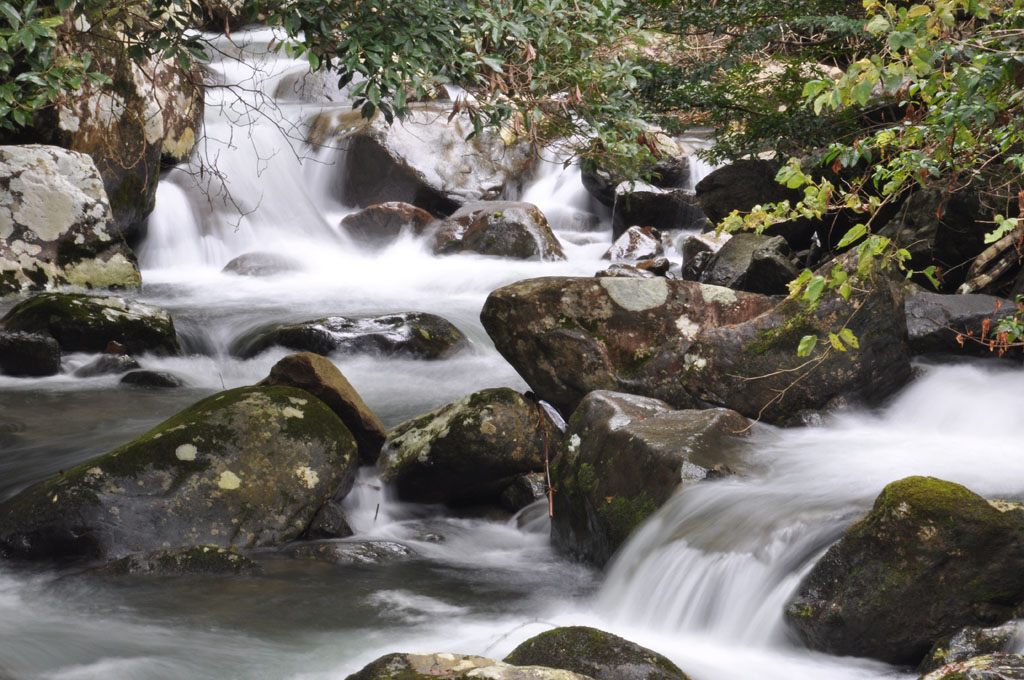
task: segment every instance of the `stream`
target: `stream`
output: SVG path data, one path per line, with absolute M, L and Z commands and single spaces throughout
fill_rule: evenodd
M 959 361 L 919 363 L 917 379 L 878 410 L 847 410 L 814 427 L 784 430 L 758 425 L 746 441 L 760 473 L 694 485 L 677 494 L 637 532 L 603 573 L 567 560 L 550 549 L 545 502 L 509 517 L 397 502 L 365 468 L 345 506 L 357 540 L 378 539 L 402 542 L 418 554 L 405 562 L 341 566 L 262 555 L 265 574 L 241 578 L 121 578 L 0 564 L 0 680 L 342 679 L 386 652 L 447 651 L 501 658 L 527 638 L 558 625 L 593 625 L 665 653 L 695 680 L 915 678 L 911 671 L 864 659 L 832 657 L 806 650 L 788 635 L 782 619 L 783 605 L 815 561 L 849 524 L 864 514 L 885 484 L 908 475 L 931 475 L 960 483 L 987 497 L 1024 500 L 1024 421 L 1019 417 L 1020 365 Z M 337 354 L 331 358 L 388 428 L 468 393 L 490 387 L 528 388 L 488 340 L 477 317 L 489 291 L 516 280 L 549 275 L 591 276 L 609 263 L 600 259 L 610 242 L 610 215 L 587 196 L 575 167 L 543 162 L 517 199 L 535 203 L 547 214 L 569 257 L 565 262 L 528 262 L 467 255 L 435 257 L 412 235 L 374 252 L 351 243 L 336 225 L 352 209 L 332 191 L 345 149 L 311 150 L 302 143 L 303 123 L 323 105 L 269 98 L 281 78 L 303 72 L 303 63 L 266 51 L 271 31 L 254 31 L 218 39 L 222 54 L 210 66 L 206 134 L 198 153 L 216 161 L 217 173 L 198 173 L 198 165 L 174 169 L 164 176 L 140 253 L 144 286 L 136 297 L 169 310 L 187 349 L 185 357 L 139 357 L 144 368 L 174 372 L 188 383 L 184 389 L 151 391 L 121 386 L 117 376 L 75 378 L 70 373 L 93 357 L 70 355 L 60 375 L 37 380 L 0 376 L 0 498 L 124 443 L 207 394 L 260 381 L 287 351 L 277 348 L 246 361 L 229 355 L 231 340 L 263 323 L 424 310 L 450 319 L 471 341 L 470 349 L 438 362 Z M 220 271 L 231 258 L 253 251 L 268 251 L 301 261 L 303 270 L 266 277 L 238 276 Z M 597 230 L 584 227 L 591 213 L 601 218 Z

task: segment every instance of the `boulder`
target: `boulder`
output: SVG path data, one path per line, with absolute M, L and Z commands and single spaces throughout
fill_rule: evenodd
M 655 278 L 659 275 L 648 269 L 643 269 L 635 265 L 618 262 L 611 265 L 606 269 L 596 272 L 594 276 L 598 278 L 615 277 L 648 279 Z
M 124 346 L 124 350 L 133 354 L 152 353 L 166 355 L 181 354 L 181 349 L 172 320 L 168 313 L 158 307 L 121 297 L 60 293 L 42 293 L 17 304 L 0 321 L 0 327 L 7 330 L 50 334 L 65 352 L 104 352 L 112 340 Z
M 613 212 L 613 238 L 618 238 L 631 224 L 663 230 L 704 230 L 709 224 L 696 199 L 694 190 L 680 187 L 663 188 L 646 183 L 629 181 L 621 184 L 616 188 Z
M 376 462 L 387 434 L 386 429 L 380 419 L 364 402 L 359 394 L 331 361 L 317 354 L 306 352 L 286 356 L 273 366 L 268 377 L 261 381 L 259 385 L 284 385 L 296 387 L 312 394 L 322 401 L 337 414 L 355 439 L 358 447 L 360 461 L 370 466 Z
M 774 180 L 781 166 L 776 160 L 747 159 L 737 161 L 714 170 L 695 185 L 695 199 L 712 226 L 716 226 L 734 210 L 745 212 L 757 205 L 789 200 L 794 204 L 803 197 L 800 191 L 788 189 Z
M 116 232 L 103 183 L 92 159 L 87 155 L 50 146 L 30 145 L 26 146 L 0 146 L 0 296 L 24 291 L 50 289 L 68 285 L 93 288 L 135 288 L 141 283 L 136 257 Z
M 707 232 L 687 236 L 676 243 L 676 248 L 683 256 L 682 278 L 685 280 L 700 281 L 703 273 L 714 256 L 732 236 L 727 233 L 717 234 L 713 232 Z
M 666 657 L 623 638 L 591 627 L 574 626 L 556 628 L 529 639 L 519 645 L 503 660 L 507 663 L 522 666 L 540 666 L 566 670 L 598 680 L 688 680 L 688 676 Z
M 923 676 L 918 680 L 1024 680 L 1024 655 L 1016 654 L 986 654 L 947 665 Z
M 501 491 L 519 474 L 544 470 L 546 452 L 553 456 L 561 443 L 562 434 L 538 404 L 509 388 L 483 390 L 461 398 L 425 415 L 401 424 L 389 433 L 378 460 L 381 480 L 394 486 L 400 498 L 418 502 L 460 504 L 481 503 L 499 504 Z
M 61 363 L 61 354 L 59 345 L 55 339 L 48 335 L 40 333 L 12 332 L 0 332 L 0 374 L 23 377 L 40 377 L 54 375 L 60 371 Z
M 332 497 L 325 502 L 310 522 L 302 538 L 313 541 L 327 539 L 337 539 L 352 536 L 354 532 L 348 522 L 341 499 L 337 499 Z
M 515 666 L 483 657 L 444 653 L 422 654 L 395 653 L 386 655 L 372 662 L 359 671 L 349 676 L 345 680 L 435 680 L 439 676 L 456 680 L 589 680 L 586 676 L 564 670 L 535 666 Z
M 81 378 L 85 378 L 109 375 L 119 375 L 140 368 L 139 362 L 129 355 L 119 355 L 105 354 L 75 370 L 73 376 Z
M 16 559 L 105 562 L 131 554 L 208 545 L 224 548 L 246 548 L 276 545 L 300 536 L 326 499 L 343 497 L 352 486 L 357 464 L 355 441 L 333 411 L 310 394 L 292 387 L 243 387 L 215 394 L 186 409 L 131 442 L 29 488 L 0 505 L 0 556 Z
M 649 138 L 655 143 L 658 157 L 647 161 L 639 170 L 638 174 L 649 176 L 651 185 L 657 188 L 677 188 L 685 186 L 689 181 L 691 173 L 690 159 L 685 150 L 664 132 L 652 127 L 649 131 Z M 625 182 L 638 179 L 638 177 L 628 177 L 621 172 L 596 165 L 592 160 L 583 164 L 581 176 L 582 183 L 589 193 L 605 206 L 612 208 L 616 202 L 618 188 Z
M 632 226 L 615 240 L 610 248 L 603 254 L 602 259 L 615 261 L 632 260 L 643 260 L 657 257 L 664 254 L 664 248 L 661 241 L 661 232 L 651 227 L 644 227 Z
M 784 611 L 790 625 L 809 647 L 835 654 L 873 657 L 894 664 L 918 664 L 935 642 L 965 626 L 992 626 L 1010 619 L 1024 599 L 1024 582 L 1020 577 L 1024 564 L 1024 512 L 1019 504 L 991 502 L 957 484 L 928 477 L 910 477 L 887 485 L 866 517 L 849 528 L 805 578 Z
M 994 329 L 996 319 L 1003 315 L 1011 315 L 1016 309 L 1016 305 L 1011 301 L 987 295 L 976 294 L 958 295 L 945 295 L 915 289 L 906 296 L 905 308 L 910 347 L 914 354 L 938 353 L 965 353 L 984 356 L 996 356 L 986 342 L 981 342 L 984 321 L 989 320 Z M 958 335 L 963 335 L 963 343 L 957 340 Z
M 245 276 L 262 277 L 303 270 L 302 264 L 293 258 L 277 253 L 257 251 L 243 254 L 230 260 L 223 268 L 222 272 Z
M 134 370 L 127 373 L 121 378 L 120 383 L 145 388 L 154 388 L 158 389 L 183 387 L 187 384 L 184 379 L 172 373 L 163 371 L 143 370 Z
M 436 220 L 430 213 L 409 203 L 389 202 L 370 206 L 358 212 L 349 215 L 342 219 L 340 226 L 342 231 L 360 245 L 380 248 L 397 240 L 402 233 L 422 234 Z
M 554 514 L 550 530 L 555 548 L 602 567 L 638 525 L 664 503 L 681 485 L 744 469 L 736 453 L 733 438 L 746 432 L 750 425 L 745 417 L 727 409 L 675 410 L 661 400 L 600 390 L 588 393 L 570 419 L 564 445 L 550 467 L 554 492 Z
M 500 493 L 498 501 L 501 508 L 511 513 L 517 512 L 545 496 L 547 487 L 544 473 L 537 472 L 519 475 L 511 480 Z
M 1016 622 L 1010 622 L 1000 626 L 988 628 L 968 626 L 936 642 L 918 667 L 919 672 L 928 673 L 939 669 L 946 665 L 962 662 L 975 657 L 987 654 L 1000 654 L 1005 653 L 1017 637 L 1019 630 Z
M 286 550 L 286 554 L 293 559 L 309 560 L 338 565 L 357 565 L 380 564 L 409 560 L 417 556 L 416 552 L 407 546 L 397 542 L 380 540 L 374 541 L 344 542 L 328 541 L 305 542 L 293 545 Z
M 535 205 L 528 203 L 504 201 L 473 202 L 460 208 L 440 224 L 434 238 L 434 251 L 439 254 L 469 252 L 517 259 L 562 260 L 566 259 L 560 243 L 552 231 L 545 216 Z
M 789 247 L 784 238 L 777 236 L 771 237 L 748 233 L 733 234 L 709 260 L 700 276 L 702 282 L 745 291 L 769 295 L 788 294 L 788 284 L 799 275 L 799 271 L 789 258 Z
M 163 577 L 172 576 L 227 576 L 254 575 L 262 573 L 262 568 L 251 559 L 236 552 L 216 546 L 207 545 L 171 550 L 157 551 L 140 555 L 131 555 L 121 558 L 95 570 L 93 573 L 111 575 L 139 575 Z
M 256 329 L 241 336 L 231 344 L 230 353 L 243 358 L 251 358 L 274 346 L 325 355 L 335 352 L 344 353 L 373 353 L 423 359 L 438 359 L 446 357 L 468 344 L 467 339 L 455 326 L 441 317 L 432 314 L 417 312 L 406 312 L 373 318 L 359 318 L 335 316 L 289 324 L 276 324 Z
M 450 117 L 451 103 L 426 103 L 411 106 L 412 112 L 402 121 L 390 126 L 380 117 L 369 123 L 354 118 L 348 110 L 322 114 L 314 124 L 315 141 L 331 142 L 347 136 L 346 160 L 339 183 L 340 198 L 348 205 L 363 207 L 393 201 L 410 203 L 438 216 L 447 216 L 465 203 L 496 199 L 504 195 L 517 192 L 533 159 L 530 143 L 486 131 L 468 138 L 473 131 L 471 122 L 463 116 Z

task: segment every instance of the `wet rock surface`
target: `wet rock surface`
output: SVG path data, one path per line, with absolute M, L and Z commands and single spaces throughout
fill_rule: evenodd
M 515 666 L 483 657 L 443 653 L 423 654 L 394 653 L 378 658 L 356 673 L 349 676 L 345 680 L 430 680 L 440 675 L 455 680 L 586 680 L 586 676 L 564 670 L 535 666 Z
M 430 213 L 409 203 L 397 202 L 388 202 L 367 207 L 342 219 L 340 226 L 354 241 L 364 246 L 380 248 L 393 242 L 405 233 L 420 235 L 436 220 Z
M 784 238 L 777 236 L 769 237 L 746 233 L 735 234 L 715 253 L 711 256 L 700 276 L 702 282 L 750 292 L 772 295 L 788 294 L 788 284 L 799 275 L 799 271 L 789 258 L 789 247 Z
M 61 356 L 60 347 L 56 340 L 46 333 L 8 332 L 0 331 L 0 373 L 11 376 L 26 377 L 43 377 L 57 374 L 61 367 Z
M 179 550 L 157 551 L 145 554 L 127 556 L 97 569 L 93 573 L 116 576 L 139 575 L 163 577 L 170 576 L 200 576 L 198 577 L 253 575 L 262 573 L 262 569 L 255 561 L 241 554 L 216 546 L 198 546 Z
M 243 254 L 230 260 L 221 271 L 242 276 L 265 277 L 289 272 L 300 271 L 302 267 L 301 263 L 290 257 L 276 253 L 262 252 L 257 251 Z
M 412 559 L 418 555 L 414 550 L 403 544 L 392 541 L 375 540 L 354 542 L 340 541 L 326 541 L 306 542 L 292 546 L 286 551 L 287 555 L 295 559 L 312 560 L 338 565 L 363 565 L 382 564 Z
M 467 252 L 519 259 L 564 260 L 565 255 L 544 214 L 534 204 L 504 201 L 473 202 L 463 206 L 441 223 L 434 237 L 434 250 L 440 254 Z
M 987 628 L 968 626 L 951 635 L 936 642 L 920 664 L 918 670 L 923 673 L 929 673 L 950 664 L 955 664 L 976 657 L 988 654 L 1004 654 L 1019 635 L 1018 625 L 1013 621 L 1000 626 Z

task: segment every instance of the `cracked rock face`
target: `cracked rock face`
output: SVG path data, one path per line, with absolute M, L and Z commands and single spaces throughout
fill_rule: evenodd
M 72 285 L 93 288 L 132 288 L 138 286 L 141 280 L 134 253 L 116 236 L 112 226 L 110 207 L 102 181 L 94 163 L 87 155 L 50 146 L 29 145 L 25 146 L 0 146 L 0 295 Z

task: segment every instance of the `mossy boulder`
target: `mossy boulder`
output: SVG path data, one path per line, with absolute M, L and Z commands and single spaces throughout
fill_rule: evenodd
M 24 377 L 37 377 L 55 375 L 61 370 L 61 352 L 57 341 L 48 335 L 39 333 L 11 332 L 0 331 L 0 374 Z
M 917 669 L 923 673 L 928 673 L 939 669 L 947 665 L 962 662 L 975 657 L 987 654 L 1001 654 L 1007 652 L 1019 634 L 1019 628 L 1013 621 L 999 626 L 987 628 L 968 626 L 947 637 L 935 642 Z
M 456 504 L 481 503 L 499 504 L 501 492 L 521 474 L 544 470 L 546 450 L 552 457 L 560 447 L 562 434 L 539 405 L 508 387 L 480 391 L 461 398 L 423 416 L 400 424 L 388 434 L 378 461 L 382 481 L 394 485 L 401 499 Z
M 688 680 L 688 676 L 666 657 L 623 638 L 591 627 L 575 626 L 557 628 L 528 639 L 517 647 L 503 660 L 507 663 L 522 666 L 541 666 L 567 670 L 598 680 Z
M 24 146 L 0 146 L 0 296 L 27 291 L 36 291 L 69 285 L 93 288 L 135 288 L 141 283 L 136 257 L 115 230 L 107 195 L 95 164 L 89 156 L 52 146 L 28 145 Z
M 587 393 L 601 389 L 640 394 L 664 400 L 676 408 L 693 408 L 703 396 L 687 389 L 686 376 L 702 358 L 688 351 L 700 335 L 717 326 L 731 327 L 761 315 L 776 306 L 770 298 L 697 283 L 660 278 L 644 279 L 614 277 L 598 278 L 547 277 L 518 282 L 491 292 L 484 305 L 480 319 L 498 350 L 523 377 L 534 392 L 568 417 Z
M 213 395 L 184 410 L 138 438 L 110 452 L 35 485 L 0 505 L 0 555 L 20 559 L 64 561 L 108 561 L 132 554 L 208 545 L 224 548 L 246 548 L 276 545 L 300 536 L 325 500 L 343 497 L 352 486 L 357 462 L 355 442 L 337 416 L 317 398 L 294 387 L 244 387 Z
M 1024 511 L 1016 504 L 991 502 L 954 483 L 928 477 L 910 477 L 887 485 L 866 517 L 849 528 L 809 573 L 786 608 L 787 622 L 808 646 L 834 654 L 866 656 L 897 664 L 917 664 L 935 642 L 965 626 L 992 626 L 1008 620 L 1024 599 Z
M 554 547 L 601 567 L 644 519 L 662 505 L 681 485 L 744 470 L 744 463 L 733 440 L 749 429 L 748 419 L 728 409 L 674 410 L 664 402 L 650 398 L 599 390 L 586 396 L 569 421 L 565 442 L 551 466 L 555 513 L 550 526 Z
M 521 202 L 502 201 L 473 202 L 463 206 L 441 223 L 434 237 L 434 251 L 439 254 L 446 254 L 470 252 L 516 259 L 553 260 L 565 260 L 565 255 L 544 214 L 533 204 Z
M 269 376 L 258 384 L 263 385 L 288 385 L 302 389 L 314 395 L 330 407 L 344 423 L 357 442 L 361 462 L 370 466 L 376 462 L 387 434 L 385 427 L 377 415 L 367 406 L 358 393 L 333 363 L 321 355 L 305 352 L 286 356 L 273 366 Z
M 167 355 L 181 354 L 181 348 L 170 315 L 158 307 L 122 297 L 59 293 L 41 293 L 16 305 L 0 321 L 0 329 L 48 334 L 57 340 L 64 352 L 103 352 L 112 341 L 124 346 L 124 351 L 134 354 L 151 353 Z
M 390 202 L 369 206 L 342 219 L 340 226 L 342 231 L 359 244 L 368 247 L 380 248 L 392 243 L 404 233 L 420 235 L 436 220 L 430 213 L 409 203 L 397 202 Z
M 988 654 L 949 664 L 921 677 L 920 680 L 1024 680 L 1024 655 L 1016 654 Z
M 333 353 L 364 353 L 424 359 L 441 359 L 467 345 L 468 341 L 461 331 L 448 321 L 437 315 L 419 312 L 407 312 L 371 318 L 362 318 L 335 316 L 295 323 L 275 324 L 258 328 L 242 335 L 233 342 L 230 350 L 234 355 L 250 359 L 275 345 L 298 351 L 326 355 Z
M 97 569 L 94 573 L 114 575 L 138 575 L 164 577 L 169 576 L 224 576 L 255 575 L 262 572 L 262 568 L 250 558 L 233 551 L 215 546 L 206 545 L 173 550 L 159 551 L 138 555 L 126 556 Z
M 439 676 L 457 680 L 586 680 L 586 676 L 564 670 L 535 666 L 515 666 L 483 657 L 448 653 L 418 654 L 395 653 L 383 656 L 372 662 L 359 671 L 349 676 L 345 680 L 434 680 Z

